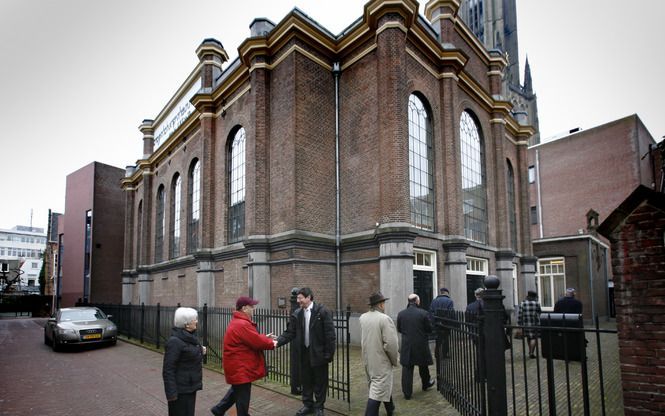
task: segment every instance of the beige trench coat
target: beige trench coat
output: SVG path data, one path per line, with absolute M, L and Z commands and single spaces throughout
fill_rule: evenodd
M 369 399 L 386 402 L 391 400 L 393 382 L 393 367 L 397 366 L 399 362 L 398 358 L 399 352 L 397 332 L 393 320 L 387 315 L 379 311 L 369 311 L 360 316 L 360 323 L 362 336 L 361 343 L 363 361 L 369 384 Z

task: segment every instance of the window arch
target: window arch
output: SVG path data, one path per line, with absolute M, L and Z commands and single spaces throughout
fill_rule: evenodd
M 434 230 L 434 200 L 433 167 L 432 134 L 431 118 L 422 100 L 416 94 L 410 94 L 408 108 L 409 156 L 409 178 L 411 223 L 417 227 L 427 230 Z
M 163 259 L 163 246 L 165 223 L 165 195 L 164 186 L 160 185 L 157 192 L 156 203 L 155 239 L 155 250 L 154 259 L 155 263 L 161 262 Z
M 464 111 L 461 116 L 460 121 L 461 164 L 464 224 L 465 238 L 482 243 L 487 243 L 487 208 L 486 185 L 484 155 L 484 144 L 480 134 L 478 125 L 470 112 Z
M 137 226 L 136 228 L 137 232 L 136 239 L 137 243 L 136 256 L 136 264 L 137 266 L 142 264 L 142 260 L 143 234 L 143 202 L 141 199 L 138 204 L 137 215 Z
M 510 160 L 507 160 L 507 182 L 506 186 L 507 192 L 507 202 L 509 226 L 510 240 L 513 250 L 517 251 L 517 226 L 516 215 L 515 190 L 514 171 Z
M 180 252 L 180 230 L 181 222 L 180 218 L 181 212 L 181 177 L 177 172 L 173 178 L 172 184 L 171 201 L 171 218 L 170 222 L 171 226 L 170 258 L 175 258 L 179 256 Z
M 244 235 L 245 229 L 245 129 L 240 127 L 235 133 L 229 146 L 228 157 L 229 199 L 228 221 L 229 239 L 229 243 L 240 241 Z
M 189 203 L 188 218 L 188 222 L 187 227 L 188 231 L 187 252 L 191 254 L 198 250 L 199 244 L 199 230 L 200 208 L 200 162 L 198 159 L 194 159 L 190 166 L 188 178 L 188 199 Z

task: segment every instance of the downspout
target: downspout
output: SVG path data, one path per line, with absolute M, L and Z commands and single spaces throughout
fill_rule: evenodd
M 542 212 L 542 204 L 541 189 L 540 166 L 539 155 L 539 151 L 540 150 L 536 149 L 536 176 L 537 198 L 537 209 L 539 228 L 539 238 L 543 238 L 544 233 L 543 229 Z
M 335 82 L 335 162 L 336 188 L 336 226 L 335 233 L 336 265 L 336 308 L 338 311 L 342 309 L 341 288 L 341 267 L 340 242 L 341 238 L 340 201 L 340 160 L 339 127 L 339 116 L 340 112 L 339 103 L 339 79 L 341 72 L 340 62 L 334 62 L 332 71 Z
M 592 255 L 591 240 L 591 236 L 588 236 L 588 259 L 589 271 L 588 269 L 589 275 L 589 286 L 591 301 L 592 314 L 591 315 L 591 321 L 595 323 L 595 318 L 596 314 L 595 309 L 594 288 L 593 285 L 593 266 L 591 257 Z

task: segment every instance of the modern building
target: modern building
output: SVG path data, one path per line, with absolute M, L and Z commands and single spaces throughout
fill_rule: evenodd
M 448 287 L 458 308 L 463 309 L 473 291 L 488 273 L 499 275 L 511 309 L 516 288 L 535 288 L 535 260 L 532 256 L 528 220 L 527 145 L 535 130 L 512 112 L 513 106 L 502 94 L 502 79 L 507 62 L 503 53 L 488 50 L 457 15 L 459 1 L 432 0 L 426 4 L 425 17 L 418 14 L 418 2 L 375 0 L 366 3 L 362 16 L 339 35 L 335 36 L 296 8 L 277 24 L 258 18 L 250 24 L 250 36 L 239 47 L 239 58 L 227 64 L 227 53 L 219 41 L 207 38 L 197 49 L 200 63 L 157 117 L 142 122 L 144 150 L 142 158 L 129 168 L 122 184 L 126 197 L 123 303 L 230 306 L 238 295 L 249 294 L 269 308 L 283 304 L 293 287 L 311 286 L 317 299 L 334 308 L 350 305 L 354 312 L 366 311 L 368 294 L 378 290 L 395 301 L 388 303 L 388 313 L 396 314 L 412 291 L 420 294 L 426 307 L 442 285 Z
M 570 134 L 529 148 L 530 221 L 534 255 L 538 257 L 538 273 L 540 301 L 545 310 L 550 310 L 558 298 L 564 294 L 566 287 L 576 287 L 578 296 L 585 306 L 585 318 L 591 319 L 592 315 L 606 316 L 611 313 L 611 298 L 612 280 L 608 240 L 596 234 L 597 226 L 640 184 L 654 190 L 659 188 L 661 170 L 660 153 L 654 140 L 636 114 L 586 130 L 573 129 Z
M 121 301 L 121 279 L 124 233 L 123 223 L 124 217 L 124 195 L 120 187 L 120 182 L 126 172 L 122 169 L 96 162 L 94 162 L 68 175 L 66 181 L 65 212 L 57 221 L 57 243 L 56 258 L 60 260 L 52 265 L 55 269 L 56 307 L 69 307 L 78 302 L 117 303 Z
M 3 280 L 7 279 L 13 281 L 8 290 L 16 292 L 29 292 L 39 294 L 39 277 L 43 260 L 42 256 L 46 245 L 46 235 L 42 228 L 18 225 L 8 230 L 0 229 L 0 263 L 4 273 Z M 5 290 L 5 282 L 3 281 L 1 290 Z
M 524 76 L 520 82 L 520 69 L 518 39 L 517 23 L 516 0 L 462 0 L 459 12 L 460 17 L 488 50 L 500 50 L 504 55 L 508 64 L 504 72 L 502 93 L 512 104 L 514 113 L 526 116 L 528 123 L 536 129 L 529 142 L 533 145 L 540 143 L 537 97 L 533 90 L 530 66 L 527 58 L 524 69 Z

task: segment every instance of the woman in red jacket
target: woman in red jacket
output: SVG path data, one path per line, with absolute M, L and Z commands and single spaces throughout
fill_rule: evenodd
M 271 338 L 271 334 L 263 335 L 258 333 L 256 325 L 252 320 L 254 308 L 259 302 L 248 297 L 242 296 L 236 301 L 236 310 L 224 336 L 223 345 L 223 365 L 226 381 L 231 387 L 222 400 L 210 410 L 216 416 L 224 415 L 226 411 L 235 404 L 238 416 L 244 416 L 249 415 L 249 405 L 251 394 L 251 382 L 264 377 L 266 373 L 263 350 L 273 350 L 277 342 Z

